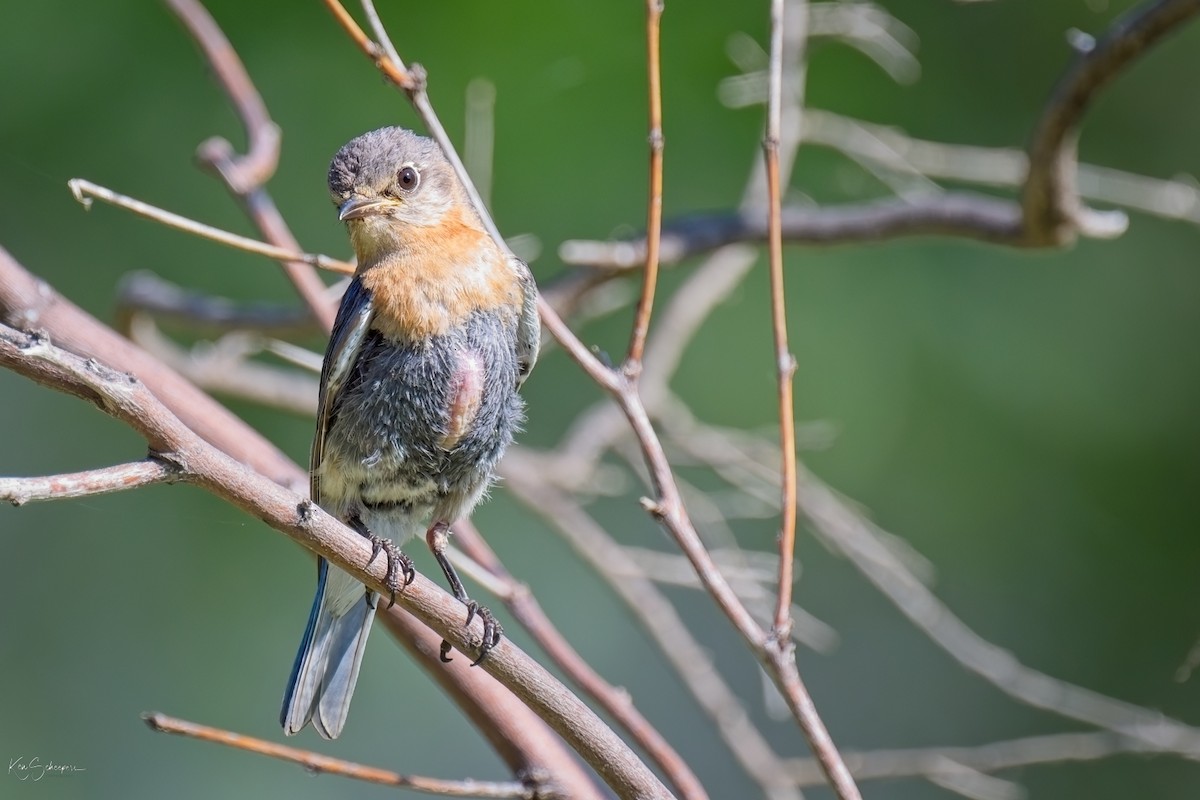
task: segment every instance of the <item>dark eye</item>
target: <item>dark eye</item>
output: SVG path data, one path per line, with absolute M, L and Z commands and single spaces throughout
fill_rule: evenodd
M 400 189 L 407 191 L 413 191 L 419 184 L 420 176 L 417 170 L 411 166 L 405 166 L 398 171 L 397 178 Z

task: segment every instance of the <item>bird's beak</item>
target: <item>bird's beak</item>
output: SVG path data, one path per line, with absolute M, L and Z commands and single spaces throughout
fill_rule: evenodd
M 394 206 L 394 202 L 384 198 L 369 198 L 355 195 L 340 206 L 338 210 L 339 221 L 344 221 L 363 218 L 373 215 L 386 214 L 390 208 Z

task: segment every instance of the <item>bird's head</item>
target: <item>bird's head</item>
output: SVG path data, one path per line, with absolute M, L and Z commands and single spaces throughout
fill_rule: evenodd
M 330 165 L 328 180 L 332 200 L 338 210 L 339 219 L 347 223 L 359 263 L 363 264 L 403 245 L 409 226 L 434 227 L 447 220 L 451 212 L 466 210 L 468 218 L 474 215 L 452 167 L 434 141 L 399 127 L 386 127 L 369 132 L 350 141 L 336 153 Z

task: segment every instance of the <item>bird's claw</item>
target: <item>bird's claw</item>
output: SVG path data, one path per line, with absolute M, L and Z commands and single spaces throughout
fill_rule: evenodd
M 372 545 L 372 552 L 367 566 L 369 567 L 380 553 L 384 553 L 387 560 L 387 566 L 385 584 L 389 591 L 390 596 L 388 608 L 394 606 L 397 593 L 412 583 L 415 578 L 415 568 L 411 557 L 401 551 L 391 540 L 371 534 L 369 538 Z
M 480 619 L 484 628 L 483 638 L 479 648 L 479 657 L 470 664 L 477 667 L 499 643 L 503 634 L 503 629 L 490 610 L 473 600 L 468 600 L 466 604 L 467 610 L 467 617 L 465 625 L 469 626 L 477 615 Z M 443 640 L 440 649 L 439 657 L 441 661 L 447 663 L 453 660 L 448 656 L 452 646 L 449 641 Z

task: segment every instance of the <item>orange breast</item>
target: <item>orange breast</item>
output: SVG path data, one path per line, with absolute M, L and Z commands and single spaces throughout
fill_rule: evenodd
M 396 238 L 394 251 L 380 254 L 375 263 L 362 267 L 360 274 L 361 282 L 372 293 L 375 310 L 374 327 L 390 338 L 402 341 L 420 341 L 447 331 L 478 311 L 492 310 L 515 317 L 521 307 L 521 287 L 505 256 L 487 234 L 464 222 L 461 215 L 455 214 L 430 227 L 407 226 Z

